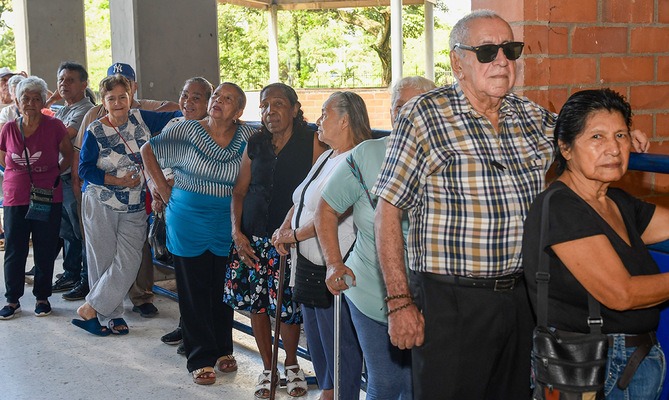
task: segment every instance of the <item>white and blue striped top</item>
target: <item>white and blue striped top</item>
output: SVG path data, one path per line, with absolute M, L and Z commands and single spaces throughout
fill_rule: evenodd
M 161 168 L 172 168 L 175 180 L 174 187 L 179 189 L 196 193 L 220 197 L 228 197 L 232 195 L 232 191 L 240 168 L 242 155 L 249 137 L 255 132 L 255 128 L 247 125 L 239 125 L 231 142 L 224 148 L 218 145 L 210 136 L 197 120 L 185 120 L 165 128 L 162 133 L 150 139 L 150 144 L 158 162 Z

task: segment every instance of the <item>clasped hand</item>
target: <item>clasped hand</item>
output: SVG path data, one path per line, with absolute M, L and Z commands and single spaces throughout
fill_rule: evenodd
M 334 265 L 328 265 L 326 275 L 326 284 L 330 292 L 334 295 L 339 295 L 343 291 L 350 288 L 345 281 L 344 276 L 347 275 L 352 277 L 353 281 L 352 286 L 356 286 L 356 279 L 355 275 L 351 269 L 347 267 L 344 263 L 339 263 Z
M 294 237 L 293 230 L 289 228 L 278 228 L 273 234 L 271 240 L 272 244 L 276 249 L 279 254 L 283 256 L 288 255 L 290 251 L 290 247 L 295 246 L 295 241 Z

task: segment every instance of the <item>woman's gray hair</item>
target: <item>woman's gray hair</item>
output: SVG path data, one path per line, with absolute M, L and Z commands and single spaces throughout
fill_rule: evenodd
M 457 43 L 472 45 L 472 44 L 466 42 L 469 40 L 469 30 L 470 24 L 473 20 L 485 18 L 492 19 L 496 18 L 504 20 L 497 13 L 491 10 L 483 9 L 473 11 L 456 22 L 451 31 L 449 39 L 449 46 L 450 50 L 462 51 L 454 48 Z
M 20 99 L 26 91 L 37 92 L 41 94 L 42 103 L 46 103 L 48 92 L 48 86 L 44 80 L 36 76 L 30 76 L 19 82 L 16 88 L 16 98 Z
M 27 78 L 22 75 L 18 74 L 11 77 L 10 77 L 7 83 L 8 83 L 8 87 L 10 94 L 10 95 L 14 95 L 16 92 L 16 87 L 18 83 Z
M 409 76 L 401 79 L 394 84 L 391 88 L 391 109 L 395 104 L 399 96 L 401 91 L 406 88 L 412 88 L 423 93 L 436 88 L 436 86 L 434 82 L 426 78 L 419 76 Z
M 232 82 L 222 82 L 219 86 L 227 85 L 233 87 L 237 93 L 238 95 L 237 100 L 238 106 L 238 110 L 244 110 L 246 105 L 246 96 L 244 90 L 238 85 Z
M 356 145 L 372 137 L 371 130 L 367 109 L 364 101 L 360 96 L 353 92 L 347 91 L 339 91 L 331 94 L 326 101 L 330 103 L 332 107 L 340 116 L 349 115 L 349 124 L 353 137 L 353 142 Z
M 207 101 L 209 100 L 214 89 L 212 85 L 208 80 L 203 77 L 194 77 L 187 79 L 184 83 L 184 87 L 189 84 L 200 84 L 205 90 L 205 96 Z

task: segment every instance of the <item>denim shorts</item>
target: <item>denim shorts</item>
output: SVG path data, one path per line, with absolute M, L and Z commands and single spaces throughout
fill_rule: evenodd
M 617 382 L 625 367 L 629 358 L 636 349 L 636 347 L 625 347 L 624 334 L 610 334 L 609 337 L 614 337 L 614 345 L 609 347 L 607 366 L 607 378 L 605 384 L 605 392 L 607 400 L 633 400 L 638 399 L 657 400 L 661 394 L 665 375 L 666 367 L 664 354 L 659 344 L 655 345 L 641 363 L 628 386 L 624 391 L 617 387 Z

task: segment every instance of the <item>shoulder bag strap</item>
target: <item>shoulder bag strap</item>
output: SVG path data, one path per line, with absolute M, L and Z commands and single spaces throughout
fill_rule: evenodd
M 34 186 L 31 170 L 31 166 L 29 161 L 29 157 L 27 152 L 27 148 L 23 126 L 23 117 L 19 117 L 16 121 L 19 128 L 24 146 L 24 156 L 27 164 L 30 181 L 32 186 Z M 60 178 L 60 172 L 57 177 L 53 186 L 54 190 L 58 186 Z
M 317 168 L 313 175 L 311 176 L 309 180 L 305 185 L 302 191 L 299 204 L 296 212 L 295 225 L 294 229 L 297 229 L 299 226 L 299 222 L 302 210 L 303 210 L 305 194 L 307 189 L 313 181 L 320 173 L 326 163 L 333 152 L 331 149 L 327 157 L 325 157 L 321 164 Z M 299 243 L 300 242 L 296 243 L 297 251 L 299 254 Z
M 27 148 L 23 126 L 23 117 L 19 117 L 16 121 L 17 124 L 19 128 L 24 146 L 24 154 L 28 169 L 29 176 L 31 184 L 32 185 L 34 185 L 32 176 L 31 172 L 31 168 L 27 151 Z
M 304 200 L 306 191 L 315 178 L 319 175 L 324 166 L 327 162 L 329 158 L 333 151 L 334 150 L 330 150 L 330 154 L 326 157 L 324 159 L 320 165 L 319 165 L 314 173 L 309 180 L 305 185 L 302 191 L 298 208 L 296 212 L 295 225 L 296 230 L 299 226 L 299 221 L 304 204 Z
M 550 199 L 554 193 L 563 189 L 558 187 L 550 190 L 546 195 L 542 204 L 540 240 L 538 264 L 538 271 L 535 276 L 537 284 L 537 321 L 539 326 L 547 327 L 548 291 L 548 285 L 550 280 L 549 263 L 549 257 L 545 249 L 547 245 L 549 225 L 549 209 Z M 601 328 L 603 324 L 599 302 L 588 292 L 588 306 L 589 312 L 588 325 L 591 333 L 601 333 Z
M 370 194 L 367 186 L 364 181 L 362 174 L 357 164 L 354 159 L 352 154 L 349 154 L 346 159 L 347 162 L 351 170 L 352 175 L 356 178 L 362 187 L 372 208 L 375 209 L 377 203 L 373 200 Z

